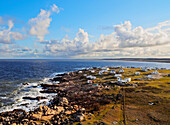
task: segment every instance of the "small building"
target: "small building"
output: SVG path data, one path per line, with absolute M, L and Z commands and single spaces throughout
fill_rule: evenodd
M 91 73 L 95 73 L 95 70 L 90 70 Z
M 160 73 L 156 70 L 157 71 L 153 71 L 152 74 L 158 74 Z
M 141 70 L 147 72 L 145 71 L 150 71 L 152 69 L 148 67 L 142 67 Z
M 97 74 L 102 75 L 103 73 L 103 71 L 99 71 L 99 73 Z
M 87 76 L 87 74 L 83 74 L 83 76 Z
M 121 77 L 123 75 L 121 74 L 115 74 L 114 77 Z
M 147 77 L 148 79 L 152 79 L 154 77 L 152 75 L 148 75 Z
M 131 82 L 131 78 L 127 78 L 123 80 L 127 81 L 125 82 L 128 83 L 126 82 Z
M 140 72 L 135 72 L 135 75 L 140 75 Z
M 110 73 L 112 74 L 116 74 L 116 71 L 115 70 L 111 70 Z
M 77 73 L 81 73 L 80 74 L 84 72 L 80 71 Z
M 119 81 L 123 79 L 121 77 L 117 77 L 117 81 Z
M 86 77 L 86 78 L 91 79 L 96 79 L 96 77 L 91 75 L 87 76 Z
M 119 73 L 124 73 L 124 71 L 125 70 L 121 69 L 120 68 Z
M 102 70 L 109 70 L 111 68 L 106 67 L 102 67 Z
M 92 84 L 94 82 L 92 80 L 88 80 L 87 82 L 88 84 Z
M 101 70 L 100 72 L 99 70 L 99 75 L 103 75 L 101 74 L 106 73 L 109 71 L 107 70 Z
M 122 78 L 118 77 L 117 78 L 117 82 L 120 83 L 127 83 L 131 81 L 131 78 L 127 78 L 123 80 Z

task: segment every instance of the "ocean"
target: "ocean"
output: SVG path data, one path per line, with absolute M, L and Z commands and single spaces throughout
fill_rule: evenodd
M 168 63 L 145 62 L 116 61 L 102 60 L 101 60 L 0 60 L 0 112 L 8 111 L 12 111 L 14 109 L 19 109 L 21 108 L 27 111 L 32 110 L 38 106 L 38 105 L 48 103 L 52 98 L 56 96 L 55 92 L 50 94 L 40 93 L 41 88 L 40 84 L 49 82 L 49 79 L 53 77 L 57 74 L 64 73 L 91 67 L 117 66 L 132 67 L 130 66 L 137 67 L 142 67 L 140 66 L 147 67 L 152 67 L 165 68 L 170 69 L 170 64 Z M 42 96 L 46 96 L 47 98 L 40 101 L 34 100 L 26 100 L 22 98 L 27 96 L 32 97 Z M 24 85 L 21 83 L 25 83 L 26 81 L 29 85 Z

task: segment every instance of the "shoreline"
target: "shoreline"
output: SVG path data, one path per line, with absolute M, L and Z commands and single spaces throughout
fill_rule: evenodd
M 130 78 L 130 83 L 121 83 L 117 82 L 117 78 L 113 77 L 115 73 L 112 74 L 111 71 L 115 70 L 118 74 L 123 67 L 105 67 L 101 68 L 91 67 L 93 68 L 83 69 L 71 72 L 60 74 L 54 75 L 56 76 L 48 80 L 52 82 L 42 83 L 40 85 L 42 88 L 41 93 L 55 93 L 56 95 L 51 101 L 46 104 L 45 103 L 40 105 L 32 111 L 27 112 L 22 109 L 16 109 L 12 111 L 7 111 L 0 114 L 0 124 L 13 124 L 13 125 L 22 123 L 23 124 L 44 124 L 42 123 L 49 124 L 80 124 L 88 122 L 98 117 L 98 114 L 101 114 L 103 109 L 107 111 L 109 107 L 115 112 L 120 113 L 123 105 L 123 113 L 127 113 L 124 110 L 125 107 L 124 96 L 126 90 L 130 95 L 126 97 L 141 93 L 139 92 L 133 94 L 130 92 L 135 92 L 134 90 L 141 87 L 145 87 L 144 83 L 148 82 L 147 77 L 148 73 L 150 74 L 155 69 L 149 70 L 145 73 L 141 69 L 132 67 L 130 68 L 123 68 L 125 72 L 120 73 L 124 79 L 132 76 L 132 83 Z M 28 100 L 42 100 L 47 98 L 45 97 L 34 97 L 29 96 L 22 98 Z M 120 115 L 116 115 L 114 119 L 114 123 L 123 122 L 118 120 L 125 119 L 122 121 L 126 122 L 126 119 Z M 144 75 L 140 78 L 136 77 L 128 72 L 140 71 Z M 165 73 L 170 71 L 166 69 L 158 69 L 161 77 L 165 77 Z M 107 120 L 103 121 L 99 120 L 94 124 L 108 124 Z M 143 90 L 140 92 L 142 93 L 145 91 Z M 102 74 L 99 73 L 102 71 Z M 33 86 L 36 88 L 37 86 Z

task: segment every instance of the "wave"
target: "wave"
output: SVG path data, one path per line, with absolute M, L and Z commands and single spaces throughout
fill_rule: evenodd
M 0 100 L 4 100 L 0 102 L 0 113 L 2 112 L 9 111 L 13 111 L 15 109 L 22 109 L 28 112 L 28 111 L 33 110 L 36 108 L 40 105 L 48 104 L 57 94 L 55 93 L 43 93 L 39 92 L 43 89 L 41 86 L 41 84 L 49 83 L 51 82 L 50 79 L 55 77 L 56 75 L 65 73 L 67 72 L 57 72 L 52 74 L 48 77 L 45 77 L 43 80 L 35 82 L 31 82 L 24 85 L 21 82 L 18 86 L 16 91 L 15 89 L 10 95 L 4 95 L 0 97 Z M 23 99 L 23 97 L 29 97 L 33 98 L 40 97 L 46 97 L 46 99 L 36 100 Z M 5 106 L 4 101 L 6 100 L 8 100 L 10 104 L 6 104 Z M 12 101 L 9 101 L 10 100 Z

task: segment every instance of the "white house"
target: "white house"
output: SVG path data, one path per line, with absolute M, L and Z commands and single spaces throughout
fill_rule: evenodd
M 150 71 L 152 69 L 148 67 L 142 67 L 141 70 L 147 72 L 145 71 Z
M 131 78 L 127 78 L 123 80 L 122 78 L 118 77 L 117 78 L 117 82 L 120 83 L 127 83 L 131 81 Z
M 124 73 L 124 71 L 125 70 L 121 69 L 120 68 L 119 73 Z
M 103 73 L 103 71 L 99 71 L 99 73 L 97 74 L 102 75 Z
M 82 71 L 77 72 L 80 73 L 82 73 Z
M 125 82 L 128 83 L 126 82 L 131 82 L 131 78 L 127 78 L 123 80 L 127 81 Z
M 102 70 L 109 70 L 109 68 L 107 67 L 102 67 Z
M 88 80 L 87 82 L 88 84 L 92 84 L 94 82 L 92 80 Z
M 91 73 L 95 73 L 95 70 L 91 70 L 90 69 Z
M 154 77 L 152 75 L 148 75 L 147 77 L 148 79 L 152 79 Z
M 83 76 L 87 76 L 87 74 L 83 74 Z
M 101 74 L 106 73 L 109 71 L 107 70 L 101 70 L 103 71 L 99 71 L 99 75 L 103 75 Z
M 121 77 L 117 77 L 117 81 L 119 81 L 123 79 Z
M 121 77 L 123 75 L 119 74 L 115 74 L 114 77 Z
M 91 75 L 87 76 L 86 77 L 86 78 L 91 79 L 96 79 L 96 77 Z
M 116 71 L 115 70 L 111 70 L 110 73 L 115 74 L 116 74 Z
M 140 75 L 140 72 L 135 72 L 135 75 Z
M 160 73 L 156 70 L 157 71 L 153 71 L 152 74 L 158 74 Z

